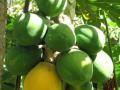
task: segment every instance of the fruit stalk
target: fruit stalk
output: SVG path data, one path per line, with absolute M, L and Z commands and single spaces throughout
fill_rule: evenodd
M 20 90 L 20 88 L 21 76 L 19 76 L 21 75 L 17 76 L 16 81 L 16 89 L 14 90 Z

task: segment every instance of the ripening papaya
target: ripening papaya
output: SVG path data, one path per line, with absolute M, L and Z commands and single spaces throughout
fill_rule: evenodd
M 24 86 L 24 90 L 64 90 L 64 85 L 57 74 L 55 67 L 55 65 L 51 63 L 47 62 L 41 62 L 35 66 L 25 77 L 23 85 Z

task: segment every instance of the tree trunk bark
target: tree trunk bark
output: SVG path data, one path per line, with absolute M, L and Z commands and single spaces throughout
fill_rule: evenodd
M 7 6 L 6 0 L 0 0 L 0 84 L 1 82 L 1 78 L 2 72 L 3 62 L 5 50 L 5 28 L 6 20 L 6 16 L 7 12 L 6 14 L 7 7 L 6 4 Z M 1 83 L 0 85 L 0 90 L 1 90 Z

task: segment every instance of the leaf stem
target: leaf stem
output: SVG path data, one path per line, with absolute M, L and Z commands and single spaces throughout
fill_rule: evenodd
M 107 36 L 109 49 L 110 56 L 113 62 L 112 50 L 111 47 L 110 35 L 108 25 L 106 17 L 105 12 L 103 12 L 104 20 L 104 21 L 106 28 Z M 115 86 L 116 90 L 118 90 L 118 88 L 116 80 L 115 81 Z M 115 74 L 113 76 L 115 77 L 112 79 L 116 79 L 115 70 L 112 72 Z M 115 65 L 114 68 L 115 69 Z

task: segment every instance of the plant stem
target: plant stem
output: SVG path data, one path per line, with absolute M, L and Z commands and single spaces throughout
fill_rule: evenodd
M 108 25 L 106 18 L 105 12 L 103 12 L 104 17 L 104 21 L 106 28 L 107 36 L 109 49 L 110 56 L 113 62 L 112 50 L 111 47 L 110 35 Z M 117 84 L 116 80 L 115 81 L 115 86 L 116 90 L 118 90 Z M 114 72 L 114 78 L 113 79 L 116 79 L 115 71 L 114 69 L 113 74 Z M 115 65 L 114 68 L 115 69 Z
M 24 11 L 24 13 L 27 13 L 29 9 L 29 6 L 30 0 L 25 0 Z
M 109 49 L 110 56 L 112 59 L 113 60 L 112 56 L 112 52 L 111 45 L 110 38 L 109 34 L 110 36 L 109 32 L 108 23 L 107 22 L 105 12 L 104 14 L 104 21 L 106 28 L 107 36 Z
M 17 76 L 16 81 L 16 86 L 15 90 L 20 90 L 20 88 L 21 76 Z

